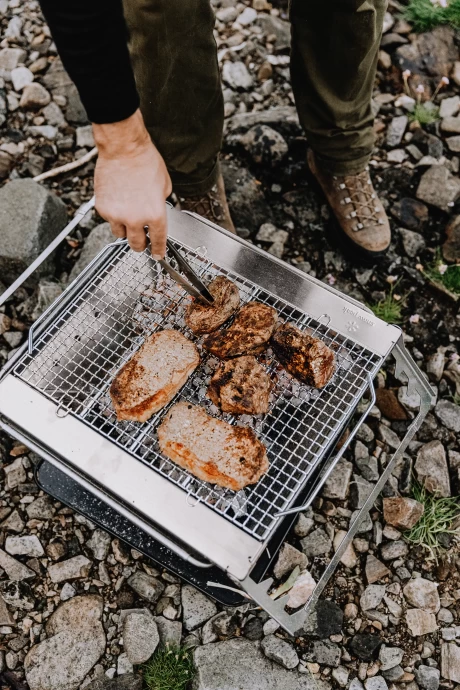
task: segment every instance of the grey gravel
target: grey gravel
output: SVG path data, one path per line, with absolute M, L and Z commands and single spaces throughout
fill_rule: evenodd
M 327 498 L 343 500 L 347 497 L 351 478 L 352 476 L 353 468 L 353 464 L 345 460 L 340 460 L 325 483 L 322 491 L 322 495 Z
M 105 560 L 109 552 L 111 541 L 111 536 L 105 531 L 100 529 L 96 529 L 92 534 L 90 540 L 86 543 L 91 550 L 95 559 L 101 561 Z
M 286 542 L 281 548 L 276 562 L 273 571 L 276 578 L 281 579 L 286 574 L 291 572 L 297 564 L 303 571 L 307 564 L 307 556 Z
M 418 684 L 423 690 L 438 690 L 440 682 L 440 673 L 439 669 L 430 667 L 425 665 L 420 665 L 415 671 L 415 677 Z
M 74 557 L 48 566 L 48 573 L 53 583 L 58 583 L 70 580 L 86 577 L 89 573 L 92 563 L 88 558 L 82 555 L 79 555 Z
M 162 594 L 166 586 L 158 579 L 146 573 L 137 570 L 128 580 L 128 585 L 142 598 L 151 603 L 156 603 Z
M 440 496 L 447 497 L 451 495 L 449 472 L 447 464 L 445 449 L 440 441 L 431 441 L 421 447 L 418 453 L 414 468 L 418 479 L 427 489 L 430 492 Z
M 404 653 L 403 649 L 396 647 L 391 647 L 384 645 L 382 645 L 379 651 L 379 659 L 381 663 L 381 670 L 386 671 L 393 668 L 397 666 L 401 663 Z
M 8 536 L 5 541 L 5 548 L 6 552 L 13 556 L 15 555 L 35 557 L 40 557 L 44 555 L 44 551 L 41 543 L 36 535 L 27 535 L 25 536 Z
M 380 604 L 387 588 L 383 585 L 370 584 L 366 588 L 360 598 L 360 605 L 362 610 L 366 611 L 377 608 Z
M 217 613 L 217 609 L 215 605 L 210 599 L 193 587 L 189 585 L 184 585 L 181 590 L 181 599 L 183 610 L 183 619 L 184 625 L 187 631 L 191 631 L 201 625 Z
M 225 83 L 232 88 L 236 89 L 246 90 L 252 87 L 253 80 L 244 63 L 240 61 L 235 62 L 227 61 L 223 64 L 222 77 Z
M 408 116 L 403 115 L 393 118 L 387 130 L 387 134 L 386 141 L 388 147 L 393 148 L 400 144 L 408 123 Z
M 341 657 L 341 651 L 339 645 L 329 640 L 319 640 L 313 642 L 309 651 L 302 657 L 308 661 L 315 662 L 326 666 L 336 668 L 339 666 Z
M 443 399 L 438 402 L 435 408 L 435 414 L 444 425 L 449 429 L 457 433 L 460 432 L 460 407 L 451 401 Z
M 298 665 L 299 659 L 296 651 L 293 646 L 275 635 L 268 635 L 261 641 L 261 648 L 266 657 L 278 663 L 287 669 L 293 669 Z
M 445 211 L 449 210 L 450 205 L 455 202 L 460 194 L 460 180 L 453 176 L 447 168 L 443 165 L 433 165 L 424 173 L 422 177 L 416 193 L 418 199 Z
M 134 611 L 130 612 L 124 619 L 123 624 L 123 641 L 125 651 L 130 662 L 134 665 L 138 665 L 147 661 L 152 655 L 159 644 L 160 638 L 156 622 L 148 609 L 140 609 L 138 612 Z
M 9 579 L 13 581 L 20 581 L 36 577 L 36 573 L 24 564 L 15 559 L 4 551 L 0 549 L 0 566 L 6 573 Z
M 307 536 L 301 540 L 301 546 L 304 553 L 307 557 L 321 556 L 329 553 L 332 547 L 332 542 L 325 530 L 319 526 Z
M 388 686 L 384 678 L 377 675 L 366 679 L 364 683 L 366 690 L 387 690 Z

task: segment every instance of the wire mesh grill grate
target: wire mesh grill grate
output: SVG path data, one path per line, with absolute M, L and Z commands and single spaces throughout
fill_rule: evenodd
M 261 541 L 268 536 L 277 522 L 276 513 L 289 507 L 306 482 L 308 477 L 349 417 L 366 388 L 369 374 L 374 375 L 382 362 L 381 358 L 256 285 L 247 279 L 218 267 L 206 258 L 206 249 L 189 250 L 176 243 L 196 272 L 207 281 L 219 274 L 226 275 L 237 283 L 243 301 L 258 300 L 276 308 L 280 317 L 321 338 L 336 354 L 337 366 L 335 375 L 325 388 L 319 391 L 299 383 L 279 366 L 269 350 L 259 357 L 275 381 L 269 412 L 264 417 L 234 416 L 220 413 L 206 396 L 207 385 L 218 361 L 201 350 L 200 341 L 187 328 L 184 321 L 184 311 L 190 297 L 169 278 L 159 273 L 147 253 L 135 254 L 122 242 L 102 265 L 97 274 L 83 284 L 75 299 L 64 307 L 36 340 L 33 353 L 24 355 L 15 366 L 14 373 L 59 405 L 58 413 L 69 412 L 183 489 L 187 500 L 201 501 Z M 159 453 L 156 430 L 168 408 L 180 399 L 200 404 L 210 413 L 232 423 L 252 426 L 267 448 L 270 465 L 268 473 L 255 485 L 236 492 L 211 485 L 195 478 Z M 117 421 L 110 400 L 108 389 L 115 374 L 140 346 L 147 335 L 161 328 L 176 328 L 196 342 L 202 354 L 201 364 L 172 402 L 144 424 Z

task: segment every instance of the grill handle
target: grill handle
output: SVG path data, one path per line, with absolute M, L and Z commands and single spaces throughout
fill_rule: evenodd
M 372 507 L 384 487 L 398 460 L 402 456 L 414 435 L 418 430 L 431 407 L 436 402 L 436 397 L 432 388 L 419 368 L 407 353 L 402 336 L 391 351 L 396 361 L 395 376 L 400 380 L 407 379 L 408 395 L 417 394 L 420 399 L 420 405 L 418 413 L 411 423 L 399 445 L 373 489 L 326 568 L 316 586 L 310 598 L 303 608 L 293 614 L 287 613 L 285 609 L 289 594 L 288 592 L 275 601 L 269 596 L 269 591 L 273 583 L 273 578 L 269 578 L 259 583 L 255 582 L 249 574 L 242 582 L 235 580 L 253 599 L 258 605 L 262 607 L 290 634 L 294 636 L 308 633 L 308 622 L 324 589 L 348 546 L 356 534 L 360 525 Z
M 0 306 L 2 306 L 14 293 L 51 254 L 58 246 L 81 221 L 88 211 L 94 207 L 95 203 L 95 197 L 92 197 L 88 202 L 81 207 L 74 217 L 46 248 L 12 284 L 7 290 L 0 295 Z
M 331 462 L 329 462 L 327 469 L 317 479 L 304 504 L 287 510 L 276 513 L 275 517 L 282 517 L 302 512 L 308 508 L 323 486 L 325 482 L 332 472 L 338 462 L 342 457 L 348 448 L 368 414 L 374 405 L 376 400 L 376 395 L 372 378 L 368 373 L 368 385 L 371 395 L 371 399 L 369 404 L 350 434 L 349 436 Z

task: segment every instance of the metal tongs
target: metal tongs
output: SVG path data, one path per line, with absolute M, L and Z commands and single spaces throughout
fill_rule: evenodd
M 166 259 L 162 259 L 158 261 L 164 271 L 167 273 L 190 294 L 196 298 L 208 304 L 212 304 L 215 300 L 204 283 L 200 279 L 182 255 L 177 250 L 170 239 L 167 239 L 167 247 L 170 254 L 176 261 L 180 271 L 187 277 L 185 278 L 176 270 L 170 265 Z

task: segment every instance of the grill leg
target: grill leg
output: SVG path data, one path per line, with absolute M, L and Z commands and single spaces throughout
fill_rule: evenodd
M 404 437 L 375 486 L 325 570 L 314 591 L 304 608 L 293 614 L 286 613 L 285 606 L 288 598 L 287 594 L 274 601 L 269 597 L 269 591 L 274 579 L 267 579 L 257 584 L 250 575 L 239 583 L 243 589 L 279 623 L 290 634 L 294 636 L 302 633 L 306 623 L 325 587 L 340 561 L 342 556 L 385 485 L 398 460 L 405 451 L 413 436 L 417 432 L 435 400 L 434 392 L 422 373 L 405 350 L 401 336 L 400 340 L 395 346 L 392 353 L 396 361 L 396 378 L 407 378 L 408 391 L 410 395 L 418 394 L 420 401 L 419 411 L 409 427 Z

